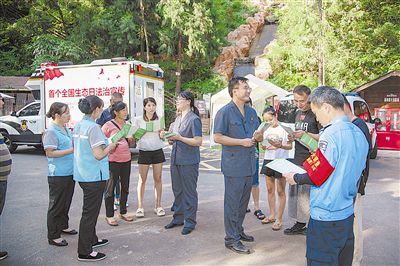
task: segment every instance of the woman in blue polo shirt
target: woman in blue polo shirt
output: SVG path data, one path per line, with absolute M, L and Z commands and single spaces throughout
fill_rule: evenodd
M 43 136 L 43 144 L 48 161 L 49 206 L 47 216 L 48 239 L 49 245 L 62 246 L 68 246 L 67 241 L 61 237 L 61 232 L 72 235 L 77 234 L 76 230 L 69 228 L 68 222 L 69 218 L 68 215 L 74 191 L 75 183 L 73 179 L 73 158 L 72 135 L 68 128 L 64 125 L 69 122 L 70 118 L 69 108 L 65 103 L 55 102 L 51 106 L 46 116 L 53 119 Z
M 197 189 L 197 183 L 199 172 L 200 153 L 199 148 L 202 143 L 202 126 L 198 111 L 194 104 L 194 97 L 192 93 L 185 91 L 178 94 L 176 101 L 177 110 L 179 113 L 173 125 L 172 132 L 176 134 L 168 138 L 169 143 L 173 145 L 171 155 L 171 165 L 170 167 L 173 193 L 175 198 L 174 203 L 174 211 L 173 220 L 164 228 L 169 229 L 174 227 L 184 225 L 181 234 L 186 235 L 192 232 L 196 225 L 196 218 L 198 202 Z M 160 135 L 163 136 L 165 132 Z
M 95 229 L 102 202 L 103 194 L 106 182 L 109 178 L 109 174 L 108 153 L 116 148 L 116 144 L 112 143 L 109 144 L 100 127 L 95 121 L 102 114 L 104 103 L 98 96 L 87 96 L 79 101 L 78 107 L 85 115 L 81 121 L 77 123 L 74 129 L 74 180 L 78 182 L 83 191 L 83 207 L 79 230 L 78 253 L 78 260 L 83 261 L 98 261 L 104 259 L 106 255 L 99 252 L 93 252 L 93 248 L 99 247 L 108 244 L 108 239 L 98 239 Z

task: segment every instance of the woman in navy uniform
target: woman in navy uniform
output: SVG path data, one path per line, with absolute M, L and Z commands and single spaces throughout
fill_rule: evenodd
M 69 229 L 68 223 L 69 219 L 68 215 L 74 191 L 75 183 L 73 179 L 73 158 L 72 135 L 71 131 L 64 125 L 70 121 L 70 114 L 68 105 L 64 103 L 56 102 L 51 105 L 46 117 L 53 119 L 43 136 L 43 144 L 48 162 L 49 205 L 47 216 L 48 238 L 49 245 L 62 246 L 68 246 L 67 241 L 61 237 L 61 233 L 73 235 L 77 234 L 76 230 Z
M 224 175 L 225 183 L 224 208 L 225 242 L 225 246 L 233 251 L 238 253 L 249 254 L 251 250 L 240 241 L 254 242 L 254 238 L 244 233 L 243 223 L 250 196 L 252 185 L 252 178 L 256 170 L 256 165 L 255 146 L 257 141 L 262 141 L 262 132 L 256 131 L 259 125 L 259 121 L 255 110 L 246 104 L 249 100 L 251 89 L 247 83 L 247 79 L 242 77 L 238 77 L 232 79 L 229 83 L 228 88 L 232 101 L 220 109 L 217 114 L 215 119 L 214 134 L 214 139 L 216 143 L 222 144 L 221 169 Z
M 177 109 L 180 113 L 175 120 L 172 132 L 176 134 L 168 138 L 169 143 L 173 145 L 171 155 L 171 170 L 172 187 L 175 199 L 174 202 L 174 211 L 173 220 L 164 227 L 170 229 L 177 226 L 184 225 L 181 234 L 186 235 L 192 232 L 196 225 L 196 217 L 198 204 L 197 187 L 197 183 L 199 172 L 200 152 L 199 147 L 202 143 L 202 126 L 198 111 L 194 104 L 194 97 L 192 93 L 185 91 L 178 94 L 176 102 Z M 164 136 L 165 132 L 162 132 L 161 136 Z
M 109 174 L 108 153 L 116 148 L 116 144 L 112 143 L 109 144 L 99 125 L 95 121 L 101 115 L 104 104 L 102 100 L 96 96 L 88 96 L 83 99 L 79 100 L 79 108 L 85 115 L 81 121 L 74 127 L 74 180 L 78 182 L 83 191 L 83 203 L 82 216 L 80 221 L 78 247 L 78 260 L 83 261 L 98 261 L 104 259 L 106 255 L 99 252 L 93 252 L 93 248 L 99 247 L 108 244 L 108 239 L 98 239 L 95 229 L 102 202 L 102 199 L 106 183 L 109 178 Z

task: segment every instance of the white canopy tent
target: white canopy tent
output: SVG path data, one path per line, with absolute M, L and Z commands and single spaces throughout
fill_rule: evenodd
M 0 96 L 4 99 L 14 99 L 14 97 L 8 95 L 3 93 L 0 93 Z
M 260 79 L 251 74 L 244 76 L 248 79 L 248 83 L 252 90 L 250 97 L 252 98 L 253 107 L 257 112 L 260 116 L 265 106 L 265 99 L 274 96 L 281 98 L 289 94 L 289 92 L 275 85 L 270 82 Z M 211 96 L 211 107 L 210 114 L 211 118 L 210 125 L 211 123 L 210 134 L 210 144 L 211 146 L 215 145 L 213 138 L 213 126 L 216 113 L 225 105 L 231 101 L 231 98 L 228 92 L 228 88 L 224 88 L 224 89 L 215 94 Z

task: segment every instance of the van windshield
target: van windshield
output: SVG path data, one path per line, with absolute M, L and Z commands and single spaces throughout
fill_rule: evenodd
M 277 118 L 279 122 L 288 123 L 295 123 L 295 119 L 297 107 L 296 106 L 291 99 L 287 101 L 282 101 L 280 102 L 277 114 L 278 116 Z

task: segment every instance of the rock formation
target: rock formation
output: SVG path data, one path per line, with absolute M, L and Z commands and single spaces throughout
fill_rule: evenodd
M 235 65 L 234 59 L 247 57 L 253 40 L 254 40 L 257 34 L 262 28 L 264 24 L 264 20 L 267 13 L 263 11 L 257 13 L 252 17 L 246 19 L 247 24 L 241 25 L 235 30 L 229 33 L 227 39 L 233 45 L 222 48 L 222 53 L 216 58 L 214 69 L 227 80 L 231 79 Z

